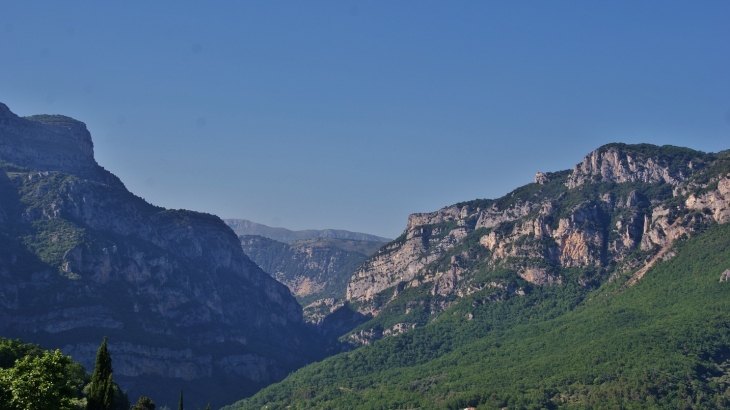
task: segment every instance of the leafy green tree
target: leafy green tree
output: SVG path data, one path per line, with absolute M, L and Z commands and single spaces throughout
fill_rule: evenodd
M 87 410 L 113 410 L 114 390 L 112 376 L 112 360 L 107 348 L 107 339 L 105 336 L 98 350 L 94 370 L 89 388 Z
M 140 396 L 140 397 L 136 403 L 132 406 L 131 410 L 155 410 L 156 406 L 154 402 L 148 397 L 144 396 Z
M 0 377 L 0 410 L 13 409 L 13 393 L 11 389 L 11 379 L 15 378 L 14 374 L 22 374 L 23 370 L 16 369 L 11 371 L 15 367 L 17 363 L 22 363 L 21 368 L 30 360 L 44 358 L 44 361 L 48 361 L 47 355 L 51 353 L 34 344 L 26 344 L 17 339 L 14 340 L 10 339 L 0 338 L 0 369 L 7 369 L 3 372 L 3 377 Z M 69 357 L 63 373 L 63 377 L 67 386 L 72 393 L 72 401 L 77 406 L 81 403 L 85 403 L 83 390 L 90 380 L 90 376 L 85 370 L 81 364 L 71 361 Z M 14 385 L 19 386 L 19 382 L 16 380 Z M 49 369 L 44 370 L 48 373 Z
M 67 367 L 71 362 L 70 357 L 64 355 L 58 350 L 51 352 L 43 352 L 38 358 L 28 355 L 17 361 L 14 367 L 0 370 L 0 410 L 45 410 L 50 409 L 73 410 L 72 401 L 74 388 L 67 378 Z
M 181 388 L 180 392 L 179 403 L 178 410 L 183 410 L 183 391 Z
M 66 367 L 65 374 L 68 381 L 75 391 L 75 395 L 79 397 L 82 395 L 83 388 L 90 382 L 90 374 L 86 372 L 83 366 L 79 363 L 72 360 L 70 364 Z
M 29 355 L 33 357 L 38 357 L 42 355 L 44 351 L 40 346 L 32 344 L 27 344 L 23 343 L 18 339 L 4 339 L 0 339 L 0 368 L 6 369 L 11 368 L 15 365 L 15 361 Z

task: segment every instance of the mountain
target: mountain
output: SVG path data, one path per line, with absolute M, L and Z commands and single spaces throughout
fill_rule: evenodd
M 722 408 L 730 405 L 726 392 L 730 384 L 730 210 L 730 151 L 711 154 L 673 146 L 609 144 L 592 152 L 571 170 L 537 174 L 534 183 L 521 187 L 498 199 L 461 202 L 432 213 L 411 215 L 403 234 L 370 257 L 352 276 L 347 288 L 348 310 L 372 318 L 340 338 L 355 349 L 303 368 L 252 397 L 227 408 L 405 408 L 466 408 Z
M 314 238 L 293 241 L 286 243 L 255 235 L 239 236 L 244 253 L 265 271 L 287 286 L 302 304 L 306 305 L 319 299 L 328 298 L 344 299 L 347 283 L 353 272 L 384 243 L 382 242 L 346 239 Z
M 0 324 L 0 336 L 41 344 L 46 349 L 58 348 L 92 370 L 96 350 L 103 336 L 108 336 L 115 378 L 133 399 L 142 394 L 153 398 L 159 405 L 175 405 L 181 387 L 185 390 L 187 404 L 193 407 L 220 404 L 248 395 L 317 357 L 319 341 L 303 320 L 301 308 L 288 289 L 265 273 L 243 253 L 237 236 L 220 218 L 202 213 L 156 207 L 129 192 L 119 179 L 95 163 L 91 136 L 83 123 L 58 114 L 20 118 L 0 103 Z
M 316 238 L 356 240 L 358 241 L 389 242 L 391 239 L 363 233 L 353 232 L 342 230 L 327 229 L 323 230 L 306 230 L 294 231 L 283 228 L 271 227 L 253 222 L 243 219 L 224 219 L 224 222 L 233 229 L 236 234 L 240 236 L 247 235 L 256 235 L 282 242 L 287 243 L 294 241 Z

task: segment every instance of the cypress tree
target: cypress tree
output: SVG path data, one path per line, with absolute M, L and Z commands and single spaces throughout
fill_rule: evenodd
M 87 400 L 87 410 L 112 410 L 113 402 L 112 364 L 110 355 L 107 348 L 107 337 L 104 337 L 103 341 L 98 350 L 94 370 L 89 388 L 89 394 Z
M 179 403 L 178 410 L 183 410 L 183 391 L 181 388 L 180 393 Z
M 113 374 L 109 373 L 107 380 L 105 384 L 105 389 L 103 397 L 103 404 L 102 408 L 105 410 L 114 410 L 114 391 L 113 384 L 112 375 Z

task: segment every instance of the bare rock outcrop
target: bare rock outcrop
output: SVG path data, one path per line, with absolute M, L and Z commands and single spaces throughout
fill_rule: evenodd
M 475 228 L 492 228 L 502 223 L 516 220 L 525 216 L 531 212 L 535 208 L 540 206 L 540 204 L 518 201 L 515 205 L 506 209 L 500 209 L 495 205 L 479 213 Z
M 368 301 L 377 293 L 401 283 L 412 281 L 421 269 L 435 260 L 461 241 L 473 230 L 482 212 L 467 205 L 447 207 L 433 213 L 423 214 L 413 214 L 409 216 L 407 227 L 401 238 L 383 247 L 369 259 L 353 274 L 347 287 L 346 296 L 347 300 Z M 445 222 L 456 222 L 454 227 L 438 227 Z
M 621 183 L 638 181 L 650 183 L 658 183 L 662 182 L 676 185 L 687 177 L 681 173 L 673 175 L 668 167 L 661 165 L 656 158 L 644 158 L 639 154 L 631 152 L 626 152 L 619 146 L 610 146 L 606 148 L 601 148 L 592 152 L 585 157 L 582 162 L 575 166 L 566 185 L 570 188 L 574 188 L 588 182 L 597 182 L 601 181 Z
M 717 185 L 716 189 L 704 193 L 697 196 L 690 194 L 685 203 L 688 208 L 702 211 L 707 210 L 715 221 L 719 223 L 725 223 L 730 222 L 730 173 L 716 181 Z
M 500 233 L 493 231 L 481 237 L 479 242 L 492 252 L 492 259 L 501 260 L 511 257 L 521 257 L 546 258 L 565 267 L 598 265 L 601 261 L 600 249 L 604 239 L 602 232 L 584 226 L 587 222 L 600 223 L 596 206 L 581 204 L 575 208 L 569 218 L 560 218 L 556 229 L 552 229 L 545 221 L 545 216 L 550 215 L 550 206 L 543 206 L 544 213 L 534 219 L 525 219 L 508 233 Z M 544 238 L 551 238 L 555 241 L 545 249 L 545 242 L 536 245 L 533 240 L 540 240 Z M 530 241 L 525 241 L 526 237 L 534 238 Z
M 119 187 L 123 185 L 118 178 L 102 168 L 95 162 L 91 136 L 84 123 L 63 115 L 40 115 L 23 118 L 16 115 L 4 104 L 0 104 L 0 160 L 22 167 L 39 171 L 54 171 L 78 175 L 88 179 Z
M 543 185 L 549 182 L 549 178 L 547 174 L 542 172 L 537 172 L 534 179 L 535 179 L 535 183 Z
M 518 273 L 521 277 L 531 283 L 538 285 L 547 285 L 562 284 L 562 279 L 554 275 L 549 274 L 546 269 L 542 268 L 534 267 L 529 267 Z
M 437 273 L 433 279 L 434 283 L 431 293 L 434 295 L 446 296 L 455 293 L 465 271 L 453 257 L 450 269 L 448 271 Z
M 649 250 L 655 247 L 661 248 L 671 244 L 675 240 L 681 237 L 690 235 L 695 228 L 682 216 L 673 216 L 671 210 L 660 205 L 654 208 L 650 218 L 646 217 L 645 232 L 642 238 L 641 245 L 642 250 Z M 722 224 L 730 222 L 730 174 L 717 180 L 716 188 L 705 192 L 699 195 L 689 194 L 679 209 L 686 209 L 700 212 L 686 217 Z
M 409 231 L 416 227 L 424 225 L 431 225 L 443 222 L 456 220 L 462 218 L 463 213 L 469 214 L 469 209 L 456 206 L 450 206 L 431 213 L 416 213 L 409 215 L 407 223 L 406 231 Z

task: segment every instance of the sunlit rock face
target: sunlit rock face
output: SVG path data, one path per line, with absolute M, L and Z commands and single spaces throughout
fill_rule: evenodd
M 685 169 L 680 169 L 673 173 L 667 164 L 654 157 L 645 157 L 639 152 L 626 151 L 620 147 L 610 147 L 608 148 L 595 150 L 585 157 L 581 163 L 576 164 L 570 177 L 567 182 L 568 188 L 574 188 L 588 182 L 614 182 L 618 183 L 635 182 L 658 183 L 662 182 L 677 185 L 691 173 L 691 167 L 688 162 Z
M 231 402 L 281 377 L 316 356 L 316 340 L 302 321 L 302 309 L 286 287 L 267 275 L 243 253 L 237 235 L 216 216 L 183 210 L 169 210 L 151 205 L 129 192 L 117 178 L 94 162 L 92 139 L 84 123 L 62 116 L 18 117 L 0 103 L 0 326 L 3 335 L 41 344 L 47 348 L 61 348 L 92 370 L 95 350 L 104 335 L 109 337 L 116 379 L 134 395 L 172 394 L 184 386 L 191 391 L 191 405 L 195 405 L 193 392 L 200 391 L 200 405 Z M 206 389 L 216 392 L 216 397 L 203 393 Z
M 405 331 L 446 310 L 459 298 L 491 288 L 494 292 L 482 303 L 498 303 L 507 294 L 524 295 L 524 286 L 563 286 L 573 281 L 587 289 L 635 272 L 623 286 L 632 286 L 655 261 L 673 257 L 672 247 L 676 241 L 701 231 L 711 224 L 730 222 L 730 151 L 708 154 L 684 148 L 668 146 L 609 144 L 590 153 L 571 170 L 549 173 L 537 172 L 534 183 L 523 186 L 498 199 L 469 201 L 445 207 L 435 212 L 411 214 L 402 235 L 379 250 L 353 274 L 347 287 L 347 300 L 362 314 L 379 316 L 383 311 L 401 321 L 397 331 L 376 326 L 362 327 L 347 336 L 354 345 L 371 343 L 379 338 Z M 483 272 L 497 272 L 498 279 L 484 279 Z M 410 321 L 404 321 L 412 312 L 421 312 Z M 377 323 L 392 323 L 386 318 Z

